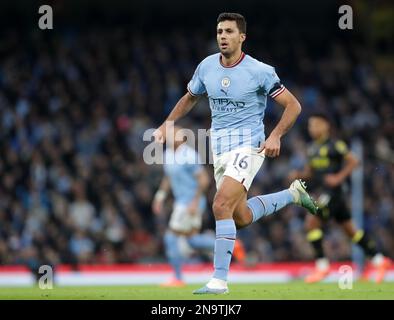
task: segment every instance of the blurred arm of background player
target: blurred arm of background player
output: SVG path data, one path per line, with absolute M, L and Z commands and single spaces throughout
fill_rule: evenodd
M 159 188 L 154 197 L 152 208 L 154 214 L 158 215 L 162 213 L 163 205 L 166 198 L 170 190 L 170 182 L 167 176 L 164 176 L 162 180 Z
M 183 97 L 179 99 L 179 100 L 167 118 L 164 122 L 153 134 L 154 138 L 155 138 L 155 142 L 164 143 L 166 134 L 166 122 L 174 122 L 186 115 L 194 106 L 200 98 L 199 96 L 194 96 L 187 92 Z
M 200 169 L 196 174 L 196 179 L 198 183 L 198 186 L 197 191 L 193 199 L 188 208 L 189 214 L 193 215 L 196 213 L 199 206 L 200 199 L 204 192 L 208 189 L 210 182 L 209 176 L 205 168 Z
M 358 166 L 359 162 L 359 161 L 356 157 L 352 152 L 348 152 L 344 157 L 345 163 L 342 169 L 338 172 L 325 175 L 324 180 L 326 186 L 331 187 L 336 187 L 343 183 L 347 177 L 351 175 L 352 171 Z

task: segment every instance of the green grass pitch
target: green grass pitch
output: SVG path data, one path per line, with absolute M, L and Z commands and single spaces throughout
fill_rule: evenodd
M 230 293 L 226 295 L 201 295 L 197 296 L 192 294 L 193 290 L 200 286 L 192 284 L 182 288 L 162 288 L 158 286 L 150 285 L 126 286 L 105 286 L 83 287 L 55 287 L 51 289 L 42 290 L 37 287 L 23 288 L 0 288 L 0 300 L 9 300 L 14 299 L 21 300 L 25 299 L 34 300 L 152 300 L 205 300 L 212 299 L 223 300 L 227 299 L 234 300 L 259 300 L 263 299 L 278 300 L 321 299 L 349 299 L 353 300 L 364 299 L 394 299 L 394 283 L 387 283 L 377 284 L 370 282 L 355 282 L 352 289 L 342 290 L 338 288 L 338 284 L 334 283 L 324 283 L 308 285 L 298 281 L 282 284 L 230 284 Z

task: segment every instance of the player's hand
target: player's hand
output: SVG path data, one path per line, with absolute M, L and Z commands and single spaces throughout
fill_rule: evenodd
M 152 206 L 152 210 L 155 215 L 160 215 L 163 209 L 163 201 L 158 200 L 154 200 Z
M 158 143 L 164 144 L 165 140 L 165 125 L 163 124 L 153 132 L 154 141 Z
M 335 187 L 339 186 L 343 181 L 341 177 L 339 175 L 335 174 L 328 174 L 324 176 L 324 181 L 325 185 L 332 188 Z
M 188 211 L 192 216 L 196 214 L 199 206 L 199 199 L 195 199 L 189 204 L 188 209 Z
M 268 157 L 275 157 L 279 156 L 280 152 L 280 145 L 281 145 L 279 136 L 274 135 L 270 135 L 263 145 L 259 152 L 259 153 L 262 152 Z

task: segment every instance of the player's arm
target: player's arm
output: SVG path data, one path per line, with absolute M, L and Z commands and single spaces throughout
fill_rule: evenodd
M 285 109 L 282 115 L 280 120 L 267 139 L 262 147 L 262 151 L 264 150 L 266 156 L 271 157 L 275 157 L 279 156 L 280 152 L 280 140 L 283 135 L 292 127 L 301 111 L 301 106 L 297 99 L 286 89 L 284 88 L 283 92 L 275 97 L 274 100 Z
M 166 198 L 169 192 L 170 188 L 170 182 L 167 176 L 164 176 L 160 184 L 160 186 L 155 195 L 154 198 L 152 206 L 152 210 L 154 214 L 159 215 L 162 211 L 164 201 Z
M 175 121 L 176 121 L 186 115 L 195 105 L 199 99 L 199 96 L 193 95 L 191 93 L 187 92 L 177 103 L 167 118 L 164 122 L 153 134 L 156 142 L 163 143 L 165 142 L 166 128 L 166 124 L 173 125 Z
M 193 199 L 193 200 L 189 206 L 189 211 L 192 215 L 193 214 L 197 211 L 199 204 L 200 198 L 208 188 L 210 183 L 209 175 L 203 166 L 195 175 L 196 180 L 198 185 L 197 190 Z
M 355 155 L 350 151 L 343 156 L 345 162 L 344 165 L 341 170 L 336 173 L 331 174 L 327 174 L 324 178 L 324 181 L 328 186 L 333 187 L 339 186 L 342 183 L 350 176 L 354 169 L 358 166 L 359 162 L 359 161 Z

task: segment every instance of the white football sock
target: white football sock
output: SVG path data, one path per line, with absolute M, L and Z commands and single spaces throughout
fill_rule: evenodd
M 315 264 L 317 269 L 320 270 L 324 271 L 329 269 L 329 262 L 327 258 L 320 258 L 316 260 Z
M 372 264 L 376 267 L 380 265 L 383 261 L 384 257 L 383 254 L 379 253 L 377 253 L 372 259 Z

